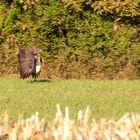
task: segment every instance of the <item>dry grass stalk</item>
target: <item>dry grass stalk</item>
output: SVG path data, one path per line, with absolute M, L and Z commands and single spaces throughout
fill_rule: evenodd
M 69 110 L 67 106 L 65 109 L 65 113 L 64 117 L 60 109 L 59 105 L 57 105 L 57 110 L 55 119 L 51 122 L 47 122 L 46 119 L 40 119 L 37 113 L 33 115 L 29 118 L 23 119 L 24 118 L 20 115 L 17 121 L 13 123 L 9 118 L 9 117 L 6 111 L 0 119 L 0 139 L 3 140 L 47 140 L 45 139 L 52 140 L 140 140 L 140 115 L 138 114 L 131 114 L 127 113 L 118 120 L 110 119 L 112 120 L 101 119 L 98 121 L 95 120 L 89 121 L 89 117 L 90 113 L 89 107 L 84 111 L 80 110 L 78 114 L 77 119 L 76 121 L 70 119 L 69 116 Z

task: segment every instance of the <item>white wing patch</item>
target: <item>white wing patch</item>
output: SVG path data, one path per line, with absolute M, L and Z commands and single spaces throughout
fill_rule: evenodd
M 36 65 L 36 75 L 39 71 L 40 73 L 41 67 L 41 65 Z

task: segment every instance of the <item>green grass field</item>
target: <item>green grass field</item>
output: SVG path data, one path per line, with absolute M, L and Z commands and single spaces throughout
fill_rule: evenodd
M 87 106 L 89 106 L 91 111 L 91 117 L 94 118 L 103 118 L 101 117 L 112 118 L 110 117 L 119 118 L 127 112 L 136 112 L 140 113 L 140 81 L 137 80 L 131 81 L 124 80 L 120 81 L 103 81 L 81 80 L 51 80 L 39 79 L 35 81 L 31 79 L 23 80 L 16 78 L 6 78 L 0 77 L 0 111 L 2 114 L 6 109 L 14 120 L 19 112 L 23 112 L 25 116 L 29 116 L 38 111 L 41 117 L 46 117 L 50 120 L 54 118 L 56 111 L 56 104 L 59 103 L 61 108 L 62 112 L 64 112 L 65 105 L 69 107 L 70 115 L 71 118 L 76 118 L 78 111 L 82 109 L 86 109 Z

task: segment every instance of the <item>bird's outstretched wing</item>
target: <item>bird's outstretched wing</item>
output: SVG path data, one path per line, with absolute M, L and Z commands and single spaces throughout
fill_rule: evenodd
M 34 55 L 31 50 L 32 49 L 20 49 L 19 53 L 18 54 L 19 64 L 20 78 L 23 78 L 24 79 L 28 77 L 32 74 L 32 72 L 35 66 L 35 60 Z

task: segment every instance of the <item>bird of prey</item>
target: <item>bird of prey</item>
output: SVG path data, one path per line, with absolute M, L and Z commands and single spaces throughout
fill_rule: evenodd
M 19 64 L 20 78 L 24 79 L 30 76 L 31 74 L 34 79 L 35 79 L 40 75 L 41 69 L 41 60 L 38 54 L 42 51 L 41 49 L 34 47 L 30 48 L 23 48 L 19 50 L 18 56 Z

